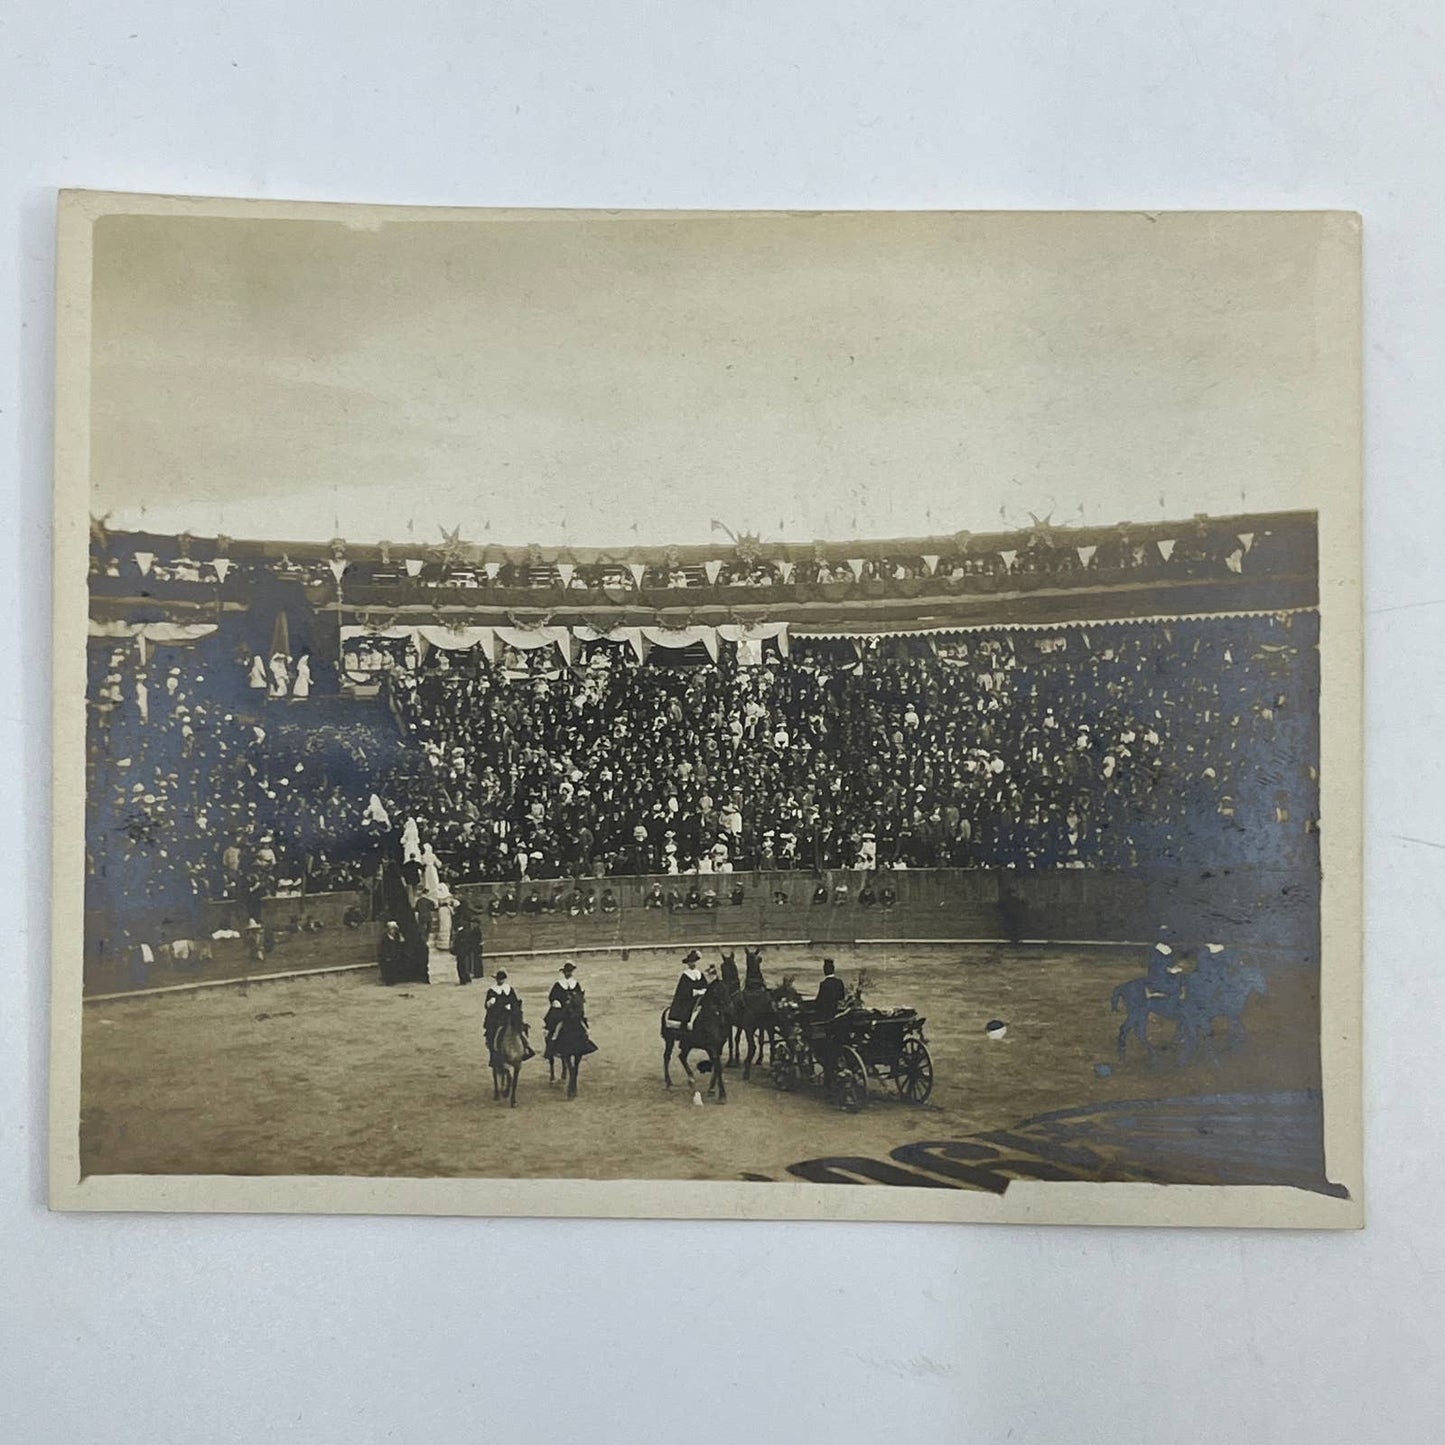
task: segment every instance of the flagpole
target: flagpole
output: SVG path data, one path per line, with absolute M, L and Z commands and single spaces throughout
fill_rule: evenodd
M 338 695 L 340 694 L 346 674 L 344 666 L 344 648 L 341 635 L 342 629 L 342 607 L 343 573 L 335 577 L 337 592 L 336 605 L 337 627 L 337 657 L 338 679 Z

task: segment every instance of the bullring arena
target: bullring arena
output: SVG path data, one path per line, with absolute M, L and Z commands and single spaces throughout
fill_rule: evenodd
M 487 555 L 450 537 L 412 567 L 381 550 L 294 549 L 98 533 L 93 542 L 87 925 L 81 1147 L 84 1173 L 747 1180 L 1003 1190 L 1011 1179 L 1286 1184 L 1325 1191 L 1319 1071 L 1318 790 L 1312 523 L 1239 517 L 1128 543 L 1054 533 L 963 543 L 876 544 L 870 573 L 840 555 L 818 581 L 757 556 L 643 558 L 632 564 Z M 712 966 L 759 948 L 766 983 L 813 998 L 825 956 L 870 1009 L 916 1011 L 932 1064 L 932 1091 L 919 1103 L 876 1076 L 861 1107 L 843 1109 L 821 1081 L 785 1088 L 768 1058 L 723 1070 L 727 1104 L 678 1069 L 665 1087 L 659 1024 L 689 948 Z M 496 1099 L 481 1030 L 486 976 L 503 967 L 522 998 L 537 1048 L 549 991 L 565 959 L 576 962 L 593 1043 L 572 1099 L 537 1056 L 522 1066 L 515 1100 Z M 1168 959 L 1186 991 L 1214 947 L 1259 980 L 1230 1020 L 1213 1016 L 1192 1058 L 1165 1017 L 1123 1041 L 1115 991 Z M 478 921 L 486 975 L 462 987 L 450 936 L 463 909 Z

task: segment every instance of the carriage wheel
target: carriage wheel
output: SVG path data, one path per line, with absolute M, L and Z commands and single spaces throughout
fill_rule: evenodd
M 855 1049 L 845 1046 L 840 1052 L 836 1063 L 835 1084 L 838 1103 L 847 1112 L 856 1113 L 864 1106 L 867 1096 L 867 1073 L 861 1058 Z
M 927 1047 L 917 1037 L 910 1037 L 904 1041 L 899 1053 L 894 1076 L 900 1094 L 911 1103 L 922 1104 L 931 1096 L 934 1079 L 932 1061 Z
M 779 1040 L 775 1045 L 771 1067 L 773 1084 L 779 1091 L 788 1092 L 795 1090 L 799 1082 L 799 1072 L 798 1063 L 791 1045 L 785 1040 Z

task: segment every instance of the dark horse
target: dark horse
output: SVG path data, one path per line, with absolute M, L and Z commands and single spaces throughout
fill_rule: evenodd
M 1111 996 L 1111 1011 L 1117 1012 L 1122 1004 L 1127 1014 L 1118 1034 L 1117 1047 L 1120 1061 L 1125 1059 L 1129 1034 L 1137 1036 L 1150 1059 L 1157 1053 L 1148 1038 L 1148 1021 L 1152 1014 L 1175 1022 L 1180 1067 L 1190 1064 L 1202 1044 L 1213 1054 L 1215 1020 L 1226 1019 L 1228 1045 L 1235 1048 L 1247 1040 L 1242 1015 L 1251 996 L 1268 992 L 1264 974 L 1252 965 L 1240 964 L 1228 969 L 1201 968 L 1184 977 L 1179 993 L 1153 993 L 1143 977 L 1119 985 Z
M 800 1000 L 793 981 L 793 975 L 788 974 L 775 988 L 755 985 L 744 989 L 738 1004 L 738 1028 L 748 1043 L 743 1068 L 743 1079 L 748 1081 L 754 1062 L 762 1063 L 765 1047 L 770 1065 L 780 1031 L 782 1017 L 779 1004 L 798 1004 Z
M 501 1017 L 489 1029 L 489 1042 L 490 1063 L 494 1084 L 494 1099 L 509 1098 L 512 1107 L 516 1106 L 517 1088 L 521 1063 L 533 1055 L 527 1040 L 527 1027 L 522 1018 L 521 999 L 513 992 L 507 1002 L 496 1006 L 502 1009 Z
M 545 1052 L 549 1067 L 549 1082 L 556 1080 L 555 1067 L 560 1060 L 563 1076 L 567 1082 L 567 1098 L 575 1098 L 578 1090 L 578 1072 L 581 1059 L 597 1049 L 590 1038 L 584 1013 L 581 992 L 570 991 L 560 1007 L 560 1017 Z
M 728 1001 L 729 1025 L 726 1063 L 727 1067 L 737 1067 L 739 1060 L 739 1043 L 742 1033 L 740 1019 L 742 1000 L 742 984 L 733 951 L 721 954 L 720 978 L 726 990 Z
M 707 1059 L 699 1064 L 699 1071 L 710 1073 L 709 1093 L 716 1090 L 719 1103 L 726 1103 L 726 1089 L 723 1074 L 723 1057 L 730 1031 L 728 990 L 720 977 L 710 982 L 689 1025 L 678 1026 L 669 1019 L 667 1009 L 661 1014 L 661 1036 L 664 1042 L 663 1070 L 666 1086 L 671 1088 L 670 1063 L 675 1049 L 691 1083 L 695 1079 L 687 1055 L 694 1050 L 706 1053 Z

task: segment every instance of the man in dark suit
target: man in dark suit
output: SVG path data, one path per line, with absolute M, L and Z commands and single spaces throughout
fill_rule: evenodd
M 823 1067 L 826 1084 L 831 1087 L 834 1081 L 839 1047 L 839 1030 L 835 1022 L 842 1010 L 846 997 L 846 988 L 842 979 L 836 975 L 834 959 L 825 958 L 823 962 L 823 975 L 813 1004 L 813 1017 L 819 1025 L 817 1036 L 819 1061 Z
M 836 973 L 834 960 L 826 957 L 823 962 L 823 977 L 819 985 L 814 1004 L 815 1016 L 820 1020 L 832 1018 L 839 1012 L 846 997 L 846 988 L 843 981 Z
M 455 957 L 459 983 L 468 984 L 482 975 L 482 961 L 483 939 L 480 921 L 475 912 L 464 902 L 459 908 L 452 939 L 452 949 Z

